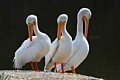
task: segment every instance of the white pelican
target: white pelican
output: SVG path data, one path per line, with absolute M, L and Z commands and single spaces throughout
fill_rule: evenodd
M 44 33 L 40 32 L 42 31 L 39 31 L 38 27 L 37 18 L 35 15 L 29 15 L 26 19 L 26 23 L 28 26 L 28 28 L 29 38 L 23 42 L 23 43 L 18 49 L 15 53 L 15 56 L 13 62 L 14 60 L 14 67 L 18 69 L 22 68 L 22 65 L 23 67 L 26 63 L 30 63 L 33 71 L 38 71 L 38 62 L 48 53 L 50 49 L 51 41 L 49 37 Z M 32 36 L 33 34 L 33 29 L 36 36 Z
M 84 60 L 87 56 L 89 51 L 89 45 L 87 40 L 86 40 L 88 32 L 89 20 L 91 17 L 91 11 L 87 8 L 83 8 L 78 12 L 77 19 L 77 34 L 75 38 L 72 43 L 73 43 L 73 49 L 69 59 L 67 60 L 64 66 L 64 70 L 66 71 L 71 69 L 73 73 L 77 73 L 75 72 L 75 68 L 77 68 Z M 85 24 L 85 32 L 83 35 L 83 20 Z M 57 69 L 60 71 L 61 70 L 61 66 L 59 65 L 57 65 Z
M 72 50 L 72 39 L 68 32 L 67 33 L 66 26 L 68 18 L 68 16 L 66 14 L 62 14 L 58 17 L 57 21 L 58 25 L 58 32 L 57 37 L 52 43 L 51 48 L 49 52 L 45 57 L 45 62 L 46 66 L 45 64 L 45 70 L 49 70 L 54 66 L 56 70 L 56 64 L 61 64 L 62 69 L 62 73 L 64 73 L 64 67 L 63 69 L 64 65 L 64 62 L 69 58 L 70 54 L 70 53 Z M 62 32 L 62 36 L 61 38 L 61 34 Z M 57 70 L 56 71 L 57 73 Z

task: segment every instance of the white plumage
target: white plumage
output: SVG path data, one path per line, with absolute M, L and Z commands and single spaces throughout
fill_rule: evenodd
M 69 57 L 72 50 L 72 39 L 68 32 L 67 33 L 66 26 L 67 20 L 68 18 L 66 14 L 63 14 L 59 16 L 57 20 L 58 24 L 58 36 L 52 43 L 51 48 L 49 52 L 45 57 L 45 70 L 50 70 L 55 64 L 59 64 L 63 63 L 64 65 L 64 63 Z M 60 39 L 61 33 L 62 31 L 62 36 Z M 64 72 L 63 70 L 62 72 Z M 60 28 L 62 29 L 59 29 Z
M 88 32 L 89 18 L 90 20 L 91 15 L 91 11 L 90 10 L 86 8 L 82 8 L 78 13 L 77 18 L 77 34 L 75 38 L 72 43 L 73 43 L 73 49 L 71 54 L 70 57 L 65 64 L 64 69 L 66 70 L 64 71 L 71 70 L 72 68 L 72 72 L 75 73 L 75 68 L 76 68 L 84 61 L 88 54 L 89 50 L 89 45 L 87 40 L 86 40 Z M 84 37 L 83 30 L 83 19 L 85 22 L 85 35 Z M 60 71 L 61 70 L 61 66 L 59 65 L 57 65 L 57 69 Z
M 22 68 L 22 65 L 23 67 L 26 63 L 33 62 L 38 62 L 47 54 L 50 49 L 51 42 L 50 39 L 46 34 L 39 31 L 37 21 L 37 17 L 35 15 L 31 15 L 27 17 L 26 22 L 28 26 L 29 33 L 29 37 L 31 38 L 29 38 L 22 43 L 22 44 L 15 53 L 14 62 L 14 67 L 20 69 L 18 68 Z M 36 36 L 32 36 L 32 31 L 34 30 Z M 30 29 L 31 28 L 33 29 Z

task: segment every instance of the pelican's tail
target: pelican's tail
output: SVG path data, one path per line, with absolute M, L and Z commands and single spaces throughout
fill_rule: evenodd
M 24 66 L 26 64 L 22 63 L 21 62 L 19 59 L 15 59 L 14 57 L 13 62 L 14 62 L 13 67 L 16 69 L 21 69 L 23 65 Z
M 58 64 L 56 67 L 58 72 L 61 72 L 61 64 Z
M 64 71 L 68 71 L 71 70 L 70 66 L 69 66 L 65 64 L 64 67 Z M 61 64 L 59 64 L 55 67 L 57 67 L 57 71 L 60 72 L 62 71 L 61 66 Z
M 51 62 L 49 63 L 45 66 L 44 70 L 47 71 L 51 70 L 54 65 L 54 64 L 55 63 Z
M 70 71 L 71 70 L 71 66 L 70 65 L 66 63 L 64 67 L 65 72 L 66 71 Z

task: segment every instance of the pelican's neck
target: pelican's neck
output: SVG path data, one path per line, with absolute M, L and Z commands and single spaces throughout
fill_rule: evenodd
M 66 25 L 65 23 L 64 28 L 62 31 L 62 36 L 69 36 L 69 34 L 66 29 Z
M 38 24 L 36 22 L 36 26 L 34 28 L 34 32 L 36 36 L 40 35 L 41 33 L 38 27 Z
M 77 22 L 77 35 L 75 36 L 83 36 L 83 22 L 82 17 L 78 19 Z

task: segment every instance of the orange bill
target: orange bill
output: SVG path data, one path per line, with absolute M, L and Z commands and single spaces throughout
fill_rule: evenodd
M 85 23 L 85 30 L 84 34 L 86 39 L 87 39 L 88 33 L 89 20 L 84 16 L 83 19 Z
M 61 36 L 61 25 L 62 24 L 58 23 L 58 29 L 57 34 L 58 42 L 60 40 Z
M 28 25 L 28 32 L 30 40 L 31 41 L 32 41 L 33 29 L 33 25 L 29 24 Z

